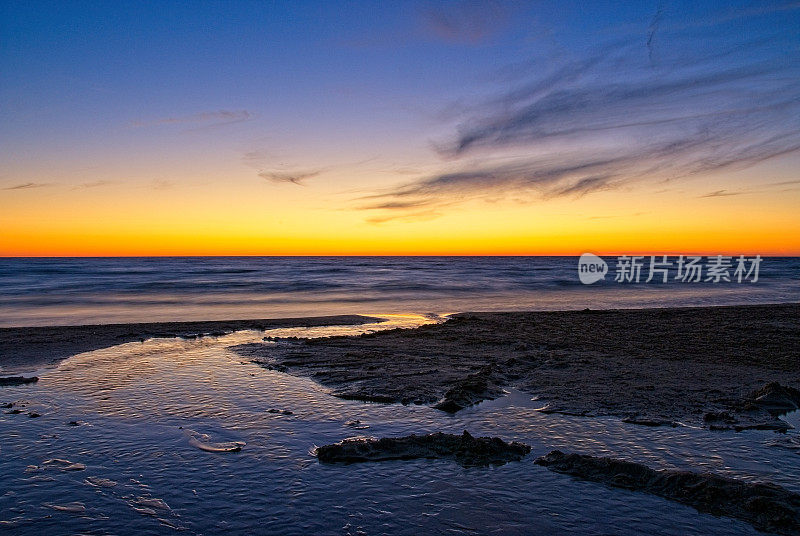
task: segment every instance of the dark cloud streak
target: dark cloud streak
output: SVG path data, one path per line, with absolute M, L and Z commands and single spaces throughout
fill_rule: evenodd
M 651 63 L 653 62 L 653 52 L 655 36 L 664 13 L 664 9 L 663 4 L 660 3 L 654 16 L 649 26 L 646 44 L 648 51 L 648 56 Z
M 422 21 L 424 28 L 430 32 L 436 38 L 449 43 L 462 44 L 474 44 L 484 41 L 493 36 L 506 25 L 509 15 L 506 4 L 495 0 L 460 0 L 444 4 L 439 3 L 430 5 L 422 11 Z
M 703 198 L 728 197 L 731 196 L 741 195 L 746 192 L 733 192 L 725 190 L 719 190 L 711 192 L 705 194 L 698 197 Z
M 301 185 L 304 180 L 317 176 L 322 172 L 318 170 L 313 171 L 262 171 L 258 173 L 258 176 L 273 182 L 282 183 L 289 183 L 297 185 Z
M 252 119 L 253 114 L 246 110 L 219 110 L 203 112 L 186 116 L 176 116 L 144 121 L 135 121 L 130 124 L 135 127 L 146 127 L 166 125 L 190 125 L 215 126 L 236 123 Z
M 739 170 L 800 149 L 800 64 L 783 50 L 792 43 L 791 29 L 778 27 L 775 34 L 747 41 L 725 34 L 708 46 L 699 46 L 707 36 L 687 37 L 686 31 L 670 33 L 661 5 L 650 24 L 645 48 L 632 40 L 612 42 L 589 55 L 531 75 L 501 95 L 469 108 L 470 112 L 461 120 L 456 138 L 438 147 L 441 154 L 452 162 L 449 171 L 413 181 L 392 190 L 367 196 L 371 203 L 361 208 L 399 210 L 403 208 L 434 207 L 467 199 L 532 190 L 542 198 L 578 197 L 640 181 L 663 181 L 723 170 Z M 654 33 L 658 32 L 665 52 L 656 66 L 651 60 Z M 732 194 L 722 189 L 709 197 Z M 469 155 L 470 164 L 458 164 Z
M 24 183 L 2 188 L 2 190 L 21 190 L 39 188 L 49 186 L 51 185 L 47 183 L 39 183 L 27 182 L 29 183 Z

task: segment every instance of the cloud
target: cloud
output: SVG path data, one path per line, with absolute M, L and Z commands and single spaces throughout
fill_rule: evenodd
M 17 190 L 30 189 L 46 187 L 51 185 L 48 183 L 39 183 L 27 182 L 29 183 L 24 183 L 2 188 L 4 190 Z
M 316 170 L 314 171 L 262 171 L 258 173 L 258 176 L 273 182 L 284 183 L 290 183 L 298 185 L 301 185 L 304 180 L 314 177 L 320 174 L 321 170 Z
M 653 53 L 655 36 L 664 14 L 664 6 L 660 3 L 654 16 L 652 19 L 648 28 L 648 32 L 646 44 L 648 51 L 648 56 L 650 61 L 653 62 Z
M 770 132 L 774 131 L 774 125 L 764 123 L 780 119 L 784 112 L 798 107 L 797 98 L 800 85 L 796 80 L 784 80 L 780 88 L 759 86 L 770 78 L 790 74 L 777 63 L 760 63 L 751 65 L 737 66 L 715 72 L 674 74 L 671 78 L 648 76 L 643 79 L 596 81 L 577 87 L 568 80 L 549 80 L 546 85 L 554 87 L 523 93 L 510 94 L 503 102 L 503 110 L 491 111 L 487 117 L 465 122 L 455 143 L 443 150 L 454 156 L 481 147 L 495 148 L 523 143 L 535 143 L 547 140 L 629 132 L 641 132 L 658 136 L 671 135 L 676 142 L 683 142 L 686 128 L 695 135 L 711 130 L 723 133 L 726 127 L 739 128 L 753 120 Z M 793 134 L 797 134 L 789 121 L 785 119 L 777 123 Z M 582 77 L 600 78 L 602 73 L 592 73 L 590 68 Z
M 610 181 L 610 177 L 606 176 L 592 177 L 582 178 L 573 184 L 561 187 L 551 193 L 555 196 L 571 196 L 580 197 L 589 193 L 614 187 Z
M 446 170 L 367 197 L 371 203 L 359 208 L 397 210 L 405 204 L 412 210 L 478 198 L 533 192 L 540 198 L 578 197 L 642 182 L 664 182 L 718 171 L 746 169 L 762 161 L 800 151 L 800 65 L 784 51 L 793 44 L 790 24 L 775 25 L 774 34 L 758 36 L 757 40 L 743 40 L 740 36 L 753 34 L 704 27 L 701 36 L 687 30 L 673 31 L 661 21 L 666 15 L 660 7 L 649 27 L 647 43 L 631 38 L 595 47 L 594 52 L 563 62 L 529 67 L 529 73 L 500 94 L 466 108 L 453 137 L 435 146 L 448 163 Z M 650 59 L 655 31 L 662 46 L 657 66 Z M 717 195 L 732 195 L 722 189 Z
M 437 39 L 450 43 L 459 44 L 474 44 L 485 41 L 495 35 L 506 26 L 509 16 L 506 4 L 498 1 L 489 1 L 462 0 L 454 2 L 431 5 L 421 13 L 421 18 L 424 29 Z
M 367 208 L 374 209 L 380 209 L 389 210 L 400 209 L 400 210 L 417 207 L 422 205 L 425 203 L 416 202 L 412 201 L 408 202 L 396 201 L 391 202 L 380 203 L 368 206 Z
M 769 187 L 780 186 L 785 186 L 800 185 L 800 179 L 795 179 L 797 180 L 791 180 L 776 182 L 774 182 L 764 185 Z
M 435 219 L 441 216 L 441 213 L 432 210 L 400 214 L 393 214 L 382 216 L 377 216 L 365 219 L 367 223 L 378 225 L 392 221 L 407 223 L 415 222 L 428 221 Z
M 160 191 L 172 189 L 176 186 L 176 182 L 171 180 L 165 179 L 153 179 L 148 185 L 151 189 Z
M 214 126 L 242 122 L 252 118 L 253 114 L 246 110 L 220 110 L 216 111 L 208 111 L 185 116 L 178 116 L 142 121 L 135 121 L 130 124 L 135 127 L 148 127 L 164 125 L 178 125 L 185 124 L 203 126 Z
M 724 190 L 719 190 L 710 192 L 706 194 L 699 196 L 700 198 L 704 198 L 723 197 L 740 195 L 746 192 L 733 192 L 729 191 L 722 189 Z
M 105 186 L 109 185 L 114 183 L 114 181 L 106 180 L 97 180 L 99 181 L 88 182 L 82 183 L 74 187 L 73 189 L 87 189 Z

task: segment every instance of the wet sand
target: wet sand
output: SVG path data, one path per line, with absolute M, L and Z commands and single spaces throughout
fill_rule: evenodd
M 323 339 L 275 338 L 259 342 L 264 333 L 243 333 L 212 340 L 165 339 L 78 357 L 64 367 L 42 373 L 42 381 L 30 385 L 0 387 L 8 433 L 3 447 L 16 455 L 2 458 L 11 488 L 28 495 L 20 516 L 0 521 L 8 526 L 30 522 L 37 509 L 49 512 L 41 523 L 82 523 L 78 518 L 46 521 L 52 515 L 92 516 L 101 512 L 93 496 L 100 487 L 125 491 L 102 500 L 115 500 L 126 522 L 213 526 L 219 519 L 231 517 L 232 502 L 241 534 L 270 516 L 286 526 L 285 512 L 296 512 L 295 525 L 336 511 L 340 490 L 348 486 L 359 509 L 366 499 L 401 505 L 390 517 L 407 526 L 420 516 L 413 500 L 428 504 L 446 496 L 447 510 L 479 508 L 485 495 L 508 508 L 509 516 L 522 511 L 550 519 L 551 511 L 568 512 L 579 496 L 581 511 L 594 501 L 594 514 L 581 514 L 614 530 L 603 516 L 620 504 L 639 504 L 622 517 L 633 526 L 625 533 L 657 533 L 661 523 L 687 523 L 696 535 L 724 526 L 649 499 L 619 495 L 619 490 L 578 488 L 568 477 L 549 480 L 549 472 L 534 470 L 528 450 L 539 455 L 557 449 L 582 453 L 539 457 L 550 470 L 611 487 L 644 492 L 697 508 L 699 511 L 736 518 L 760 529 L 795 534 L 799 510 L 796 465 L 797 432 L 731 434 L 677 427 L 654 429 L 622 423 L 618 419 L 560 417 L 531 409 L 528 393 L 551 412 L 617 416 L 640 424 L 668 424 L 679 421 L 707 427 L 777 427 L 779 413 L 798 407 L 798 305 L 556 313 L 463 313 L 440 325 Z M 192 338 L 204 333 L 214 334 L 220 323 L 128 325 L 124 333 Z M 39 472 L 80 475 L 69 489 L 69 503 L 32 480 Z M 367 476 L 358 466 L 338 467 L 338 463 L 443 458 L 441 465 L 420 466 L 409 461 L 411 479 L 391 462 Z M 442 411 L 398 405 L 354 404 L 330 397 L 330 390 L 291 375 L 308 376 L 333 388 L 343 398 L 427 404 Z M 201 505 L 191 516 L 172 489 L 200 489 Z M 419 484 L 416 470 L 438 484 L 457 482 L 444 496 L 434 496 Z M 507 472 L 451 472 L 451 462 L 465 466 L 499 465 Z M 310 324 L 309 320 L 245 321 L 226 327 Z M 530 499 L 530 489 L 561 498 L 557 508 Z M 231 356 L 230 347 L 264 367 L 291 373 L 275 374 Z M 301 482 L 304 491 L 281 504 L 284 490 Z M 133 477 L 143 473 L 156 482 L 145 493 Z M 132 465 L 110 463 L 135 445 Z M 323 474 L 305 462 L 313 445 Z M 413 501 L 395 491 L 409 481 Z M 456 499 L 458 490 L 470 490 L 469 499 Z M 521 503 L 507 504 L 510 496 L 524 497 Z M 259 496 L 251 489 L 275 486 Z M 372 436 L 350 437 L 357 429 Z M 325 318 L 323 324 L 351 319 Z
M 500 397 L 508 386 L 540 397 L 543 411 L 587 416 L 612 415 L 640 425 L 690 424 L 718 429 L 787 428 L 777 416 L 800 405 L 800 304 L 719 307 L 503 313 L 460 313 L 444 323 L 351 336 L 310 339 L 288 339 L 236 346 L 234 350 L 266 367 L 311 378 L 334 389 L 334 394 L 342 398 L 388 403 L 425 404 L 452 413 L 485 400 Z M 292 326 L 351 325 L 377 321 L 371 317 L 347 315 L 328 317 L 14 328 L 0 328 L 0 366 L 4 375 L 31 371 L 74 354 L 153 337 L 196 337 L 249 329 L 260 330 Z
M 357 315 L 340 315 L 298 318 L 175 322 L 112 324 L 98 325 L 0 328 L 0 371 L 4 374 L 32 371 L 79 353 L 95 350 L 129 342 L 141 341 L 153 337 L 195 337 L 205 335 L 219 335 L 241 330 L 261 330 L 285 327 L 305 327 L 335 325 L 353 325 L 378 321 L 378 319 Z
M 676 425 L 680 423 L 719 429 L 784 429 L 788 427 L 777 415 L 800 404 L 796 391 L 800 386 L 800 304 L 594 311 L 459 314 L 443 324 L 423 326 L 413 330 L 393 330 L 353 337 L 272 341 L 238 346 L 234 350 L 267 367 L 309 377 L 333 388 L 337 397 L 370 401 L 426 404 L 450 412 L 502 395 L 504 387 L 512 387 L 540 397 L 544 411 L 588 416 L 611 415 L 642 425 Z

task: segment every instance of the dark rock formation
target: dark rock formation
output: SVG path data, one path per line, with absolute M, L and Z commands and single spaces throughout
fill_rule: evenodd
M 11 386 L 20 385 L 38 382 L 39 378 L 34 376 L 30 377 L 16 376 L 12 376 L 8 377 L 0 377 L 0 386 Z
M 626 417 L 622 419 L 623 422 L 631 424 L 635 424 L 643 426 L 654 427 L 668 426 L 675 427 L 680 425 L 674 421 L 661 419 L 655 417 L 651 417 L 636 415 L 634 416 Z
M 494 399 L 502 395 L 503 391 L 492 381 L 491 374 L 492 370 L 491 367 L 486 367 L 478 373 L 470 375 L 458 382 L 446 392 L 444 396 L 434 407 L 435 408 L 450 413 L 454 413 L 460 410 L 478 403 L 484 400 L 489 400 Z
M 775 416 L 781 415 L 794 410 L 800 409 L 800 390 L 789 387 L 783 386 L 776 382 L 772 382 L 751 394 L 750 398 L 747 405 L 764 410 Z
M 231 349 L 265 367 L 307 377 L 331 388 L 334 396 L 365 401 L 434 405 L 450 413 L 478 402 L 500 396 L 499 387 L 513 388 L 539 397 L 548 407 L 543 412 L 587 416 L 618 416 L 640 425 L 703 425 L 713 428 L 742 429 L 755 427 L 783 430 L 789 426 L 765 409 L 772 396 L 750 399 L 750 395 L 770 381 L 800 389 L 800 304 L 692 308 L 511 313 L 465 313 L 452 316 L 447 322 L 408 330 L 388 330 L 357 337 L 335 337 L 240 345 Z M 727 413 L 734 422 L 720 421 L 707 414 Z M 747 399 L 756 411 L 743 410 Z
M 275 414 L 289 415 L 293 415 L 293 412 L 290 410 L 283 410 L 272 408 L 267 410 L 268 413 Z
M 577 454 L 568 454 L 555 450 L 534 462 L 556 472 L 563 473 L 587 480 L 625 489 L 647 492 L 694 507 L 698 511 L 735 518 L 749 523 L 759 530 L 781 534 L 800 534 L 800 495 L 773 484 L 763 483 L 750 483 L 713 474 L 671 470 L 655 470 L 641 464 L 617 459 Z
M 733 408 L 732 412 L 724 411 L 712 411 L 704 414 L 704 422 L 713 430 L 732 430 L 740 431 L 750 429 L 773 430 L 784 432 L 792 427 L 778 417 L 788 412 L 800 409 L 800 391 L 791 387 L 784 386 L 776 382 L 771 382 L 752 392 Z
M 531 446 L 517 442 L 508 443 L 499 438 L 481 437 L 476 439 L 465 430 L 462 435 L 447 434 L 439 432 L 426 435 L 413 435 L 397 438 L 352 438 L 335 444 L 322 446 L 316 449 L 316 454 L 320 462 L 327 463 L 343 462 L 350 463 L 371 461 L 404 460 L 422 458 L 451 458 L 464 467 L 475 466 L 502 465 L 510 461 L 519 461 L 530 452 Z

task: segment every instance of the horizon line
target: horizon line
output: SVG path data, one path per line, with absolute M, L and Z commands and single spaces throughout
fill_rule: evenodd
M 303 258 L 326 257 L 494 257 L 578 257 L 584 253 L 592 253 L 602 257 L 632 256 L 661 256 L 676 257 L 681 255 L 686 256 L 714 257 L 718 255 L 736 257 L 743 254 L 747 257 L 759 255 L 763 258 L 788 257 L 800 257 L 800 252 L 786 253 L 769 252 L 765 253 L 757 253 L 746 251 L 739 251 L 735 253 L 728 251 L 702 252 L 693 251 L 683 252 L 647 252 L 635 251 L 613 252 L 587 251 L 578 253 L 439 253 L 359 254 L 338 254 L 334 253 L 326 254 L 188 254 L 118 255 L 0 255 L 0 259 L 127 259 L 150 258 Z

